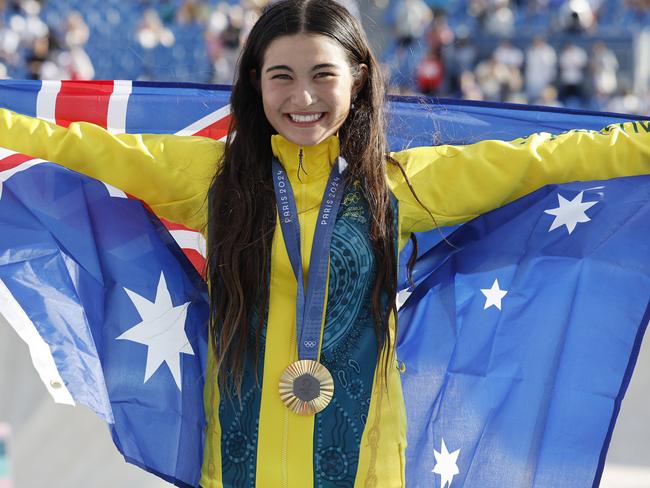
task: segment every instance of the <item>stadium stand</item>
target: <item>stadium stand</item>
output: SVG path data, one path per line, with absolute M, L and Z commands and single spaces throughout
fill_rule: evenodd
M 650 113 L 649 76 L 650 2 L 644 0 L 412 0 L 348 0 L 343 3 L 359 13 L 381 55 L 392 93 L 411 94 L 420 93 L 465 98 L 556 105 L 599 110 L 621 110 L 632 113 Z M 129 79 L 231 83 L 240 44 L 267 1 L 141 0 L 129 2 L 118 0 L 68 0 L 64 2 L 28 0 L 0 0 L 0 76 L 15 78 Z M 541 69 L 545 85 L 534 86 Z

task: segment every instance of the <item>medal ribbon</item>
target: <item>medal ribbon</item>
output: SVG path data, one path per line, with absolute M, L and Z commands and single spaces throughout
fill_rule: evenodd
M 307 359 L 317 361 L 318 356 L 322 318 L 324 307 L 331 238 L 338 211 L 344 190 L 344 180 L 340 170 L 342 158 L 339 157 L 332 168 L 319 211 L 310 260 L 310 270 L 306 297 L 304 287 L 304 277 L 302 265 L 298 214 L 295 199 L 289 179 L 283 167 L 275 157 L 272 163 L 273 180 L 282 233 L 285 244 L 298 286 L 296 310 L 296 328 L 298 343 L 298 356 L 300 360 Z

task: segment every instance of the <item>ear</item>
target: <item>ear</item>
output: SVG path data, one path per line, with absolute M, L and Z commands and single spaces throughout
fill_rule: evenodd
M 355 97 L 358 93 L 365 85 L 367 81 L 368 77 L 368 69 L 367 65 L 362 63 L 363 64 L 358 65 L 356 76 L 352 88 L 352 96 Z
M 249 80 L 252 85 L 258 90 L 256 91 L 260 91 L 260 81 L 258 77 L 258 74 L 256 69 L 251 69 L 249 73 Z

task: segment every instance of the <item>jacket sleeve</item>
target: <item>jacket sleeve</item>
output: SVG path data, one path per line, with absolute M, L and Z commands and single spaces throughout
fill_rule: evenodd
M 143 134 L 112 134 L 97 125 L 89 123 L 73 123 L 66 128 L 35 118 L 17 114 L 5 109 L 0 109 L 0 146 L 59 164 L 110 184 L 147 203 L 157 215 L 197 230 L 202 230 L 205 225 L 207 216 L 207 193 L 223 151 L 224 144 L 204 137 Z
M 444 146 L 414 148 L 391 154 L 402 166 L 421 204 L 414 197 L 403 174 L 396 165 L 389 163 L 387 173 L 390 187 L 399 202 L 400 224 L 400 242 L 406 241 L 411 232 L 429 231 L 436 226 L 446 226 L 464 222 L 525 195 L 547 184 L 556 184 L 580 180 L 597 180 L 650 173 L 650 121 L 610 125 L 601 131 L 573 130 L 557 135 L 540 133 L 508 142 L 489 140 L 465 146 Z M 427 211 L 423 207 L 429 210 L 435 219 L 435 224 Z

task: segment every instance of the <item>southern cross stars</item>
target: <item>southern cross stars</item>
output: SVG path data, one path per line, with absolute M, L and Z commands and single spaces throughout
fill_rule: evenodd
M 571 234 L 578 223 L 584 223 L 591 220 L 584 212 L 599 202 L 582 202 L 583 192 L 581 191 L 574 199 L 570 201 L 558 194 L 558 199 L 559 207 L 552 209 L 545 210 L 545 213 L 556 216 L 548 232 L 565 225 L 569 234 Z
M 432 471 L 434 473 L 440 475 L 441 479 L 440 484 L 441 488 L 446 488 L 450 487 L 454 476 L 459 474 L 459 469 L 456 463 L 459 455 L 460 449 L 458 449 L 450 453 L 446 446 L 443 438 L 441 441 L 441 448 L 440 452 L 434 449 L 434 455 L 436 463 Z
M 163 363 L 167 364 L 179 389 L 182 389 L 180 362 L 180 353 L 195 355 L 185 332 L 185 324 L 189 302 L 177 306 L 173 306 L 170 293 L 163 274 L 161 272 L 154 303 L 136 293 L 125 288 L 125 290 L 141 317 L 142 321 L 120 335 L 117 339 L 127 340 L 146 345 L 148 349 L 144 382 L 147 382 Z
M 586 215 L 586 211 L 599 202 L 583 202 L 583 190 L 570 201 L 558 194 L 559 207 L 545 210 L 545 213 L 556 216 L 549 230 L 549 232 L 565 225 L 568 232 L 570 235 L 575 229 L 578 223 L 582 223 L 589 222 L 591 219 Z M 484 306 L 484 309 L 494 306 L 501 311 L 501 301 L 509 291 L 500 289 L 497 278 L 490 289 L 481 289 L 481 291 L 486 298 Z

